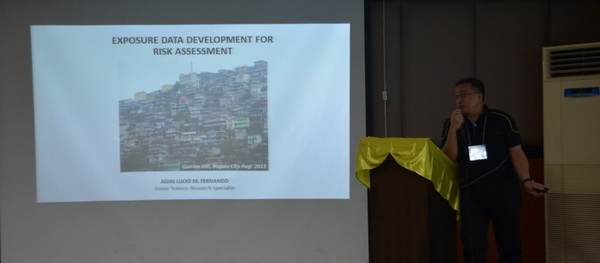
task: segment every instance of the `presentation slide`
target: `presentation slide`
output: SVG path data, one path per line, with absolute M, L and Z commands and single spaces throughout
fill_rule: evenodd
M 37 202 L 71 202 L 139 200 L 227 199 L 349 199 L 350 113 L 350 24 L 227 24 L 223 25 L 130 25 L 82 26 L 48 25 L 31 26 L 35 129 Z

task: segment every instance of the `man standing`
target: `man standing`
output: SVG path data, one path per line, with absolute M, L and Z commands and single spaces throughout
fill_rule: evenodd
M 521 137 L 515 122 L 507 113 L 489 108 L 484 104 L 485 90 L 482 82 L 474 78 L 465 78 L 455 84 L 455 100 L 458 108 L 454 110 L 444 124 L 442 139 L 442 150 L 459 165 L 461 176 L 461 234 L 464 247 L 464 257 L 466 262 L 484 262 L 487 254 L 487 238 L 488 222 L 492 220 L 499 256 L 499 262 L 520 262 L 521 249 L 520 234 L 520 214 L 521 200 L 519 180 L 527 192 L 537 197 L 543 196 L 547 188 L 530 178 L 528 160 L 521 146 Z

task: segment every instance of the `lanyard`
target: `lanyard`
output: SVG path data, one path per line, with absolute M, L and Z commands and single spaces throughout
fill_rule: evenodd
M 484 145 L 485 135 L 487 120 L 487 113 L 484 119 L 484 124 L 482 137 L 482 141 L 481 145 Z M 467 136 L 469 144 L 470 147 L 472 145 L 470 136 L 469 129 L 465 129 L 467 130 Z M 476 127 L 475 123 L 474 125 L 473 123 L 473 127 Z

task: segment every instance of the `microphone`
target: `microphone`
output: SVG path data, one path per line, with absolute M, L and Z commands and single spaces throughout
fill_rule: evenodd
M 464 123 L 461 126 L 461 128 L 459 130 L 460 135 L 464 143 L 466 140 L 466 136 L 465 131 L 466 127 Z
M 464 141 L 462 142 L 466 142 L 466 138 L 465 129 L 467 128 L 463 118 L 463 123 L 462 123 L 460 128 L 459 131 L 461 138 Z M 461 114 L 463 113 L 459 110 L 455 113 L 457 114 Z

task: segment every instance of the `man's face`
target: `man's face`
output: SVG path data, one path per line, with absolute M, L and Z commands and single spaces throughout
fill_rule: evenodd
M 482 94 L 472 87 L 471 83 L 460 84 L 460 85 L 456 86 L 455 91 L 455 100 L 458 107 L 463 113 L 463 114 L 467 114 L 471 113 L 479 107 L 483 102 L 483 98 Z

